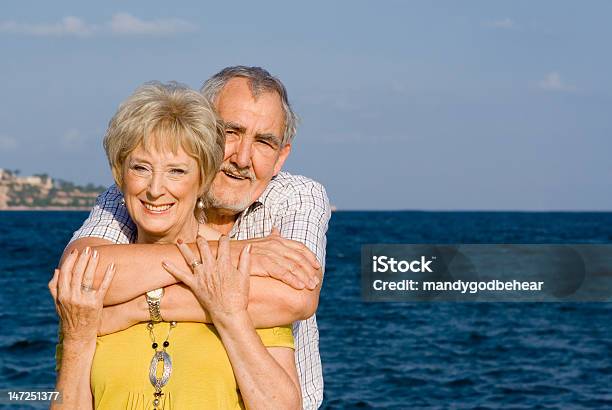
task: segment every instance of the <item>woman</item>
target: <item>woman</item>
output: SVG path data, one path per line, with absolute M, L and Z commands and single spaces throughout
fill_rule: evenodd
M 112 268 L 98 291 L 92 289 L 93 278 L 89 272 L 97 263 L 97 254 L 86 249 L 82 255 L 70 254 L 49 285 L 56 299 L 64 333 L 64 345 L 57 387 L 64 389 L 64 403 L 71 407 L 130 408 L 236 408 L 245 405 L 250 408 L 294 408 L 300 406 L 300 391 L 293 356 L 293 342 L 290 326 L 255 331 L 247 312 L 249 249 L 245 248 L 240 257 L 239 269 L 233 268 L 230 262 L 228 237 L 221 237 L 216 261 L 212 256 L 206 241 L 213 233 L 197 220 L 204 205 L 200 199 L 210 185 L 223 156 L 223 133 L 209 104 L 199 93 L 175 84 L 151 83 L 140 88 L 122 104 L 110 123 L 104 143 L 115 181 L 124 194 L 126 208 L 137 228 L 138 243 L 177 243 L 193 272 L 183 272 L 171 264 L 165 268 L 190 288 L 210 315 L 215 326 L 192 323 L 159 323 L 159 294 L 150 296 L 151 323 L 137 325 L 123 331 L 94 339 L 100 320 L 101 301 L 110 282 Z M 194 254 L 182 242 L 197 241 L 199 254 Z M 86 369 L 91 368 L 91 397 Z

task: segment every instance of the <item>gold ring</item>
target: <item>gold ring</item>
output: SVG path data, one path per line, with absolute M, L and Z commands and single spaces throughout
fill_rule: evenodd
M 202 262 L 197 260 L 195 260 L 191 262 L 190 265 L 192 269 L 195 269 L 197 266 L 202 265 Z

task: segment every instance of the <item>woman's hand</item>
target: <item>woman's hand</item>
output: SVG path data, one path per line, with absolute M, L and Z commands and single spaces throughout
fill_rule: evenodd
M 54 300 L 57 312 L 60 318 L 62 332 L 64 337 L 62 345 L 62 356 L 55 389 L 62 392 L 62 403 L 53 402 L 50 409 L 63 408 L 77 409 L 93 408 L 90 380 L 90 370 L 95 351 L 96 337 L 102 314 L 103 299 L 115 273 L 114 264 L 109 264 L 99 290 L 93 288 L 94 273 L 99 261 L 99 257 L 96 251 L 92 253 L 90 248 L 86 248 L 80 255 L 74 249 L 55 272 L 53 277 L 48 285 Z
M 57 312 L 60 318 L 64 342 L 86 342 L 96 338 L 102 315 L 103 300 L 113 278 L 115 271 L 113 262 L 108 266 L 103 280 L 99 289 L 93 289 L 94 274 L 99 260 L 97 251 L 91 252 L 91 248 L 87 248 L 79 255 L 76 249 L 72 251 L 59 268 L 55 270 L 54 275 L 48 285 L 54 300 Z
M 188 265 L 192 267 L 192 272 L 186 272 L 168 261 L 162 263 L 163 267 L 178 280 L 182 282 L 190 288 L 201 304 L 210 314 L 213 322 L 226 319 L 238 314 L 246 314 L 248 305 L 249 287 L 250 244 L 246 246 L 241 252 L 237 269 L 232 266 L 231 261 L 229 238 L 225 235 L 220 238 L 216 261 L 213 256 L 206 240 L 199 236 L 196 241 L 199 255 L 195 255 L 186 244 L 179 241 L 178 247 Z

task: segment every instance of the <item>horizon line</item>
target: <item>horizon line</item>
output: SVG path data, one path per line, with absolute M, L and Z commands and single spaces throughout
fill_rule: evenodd
M 534 210 L 524 209 L 436 209 L 333 209 L 331 213 L 342 212 L 402 212 L 425 213 L 612 213 L 612 210 L 591 210 L 569 209 Z M 17 207 L 15 208 L 6 208 L 0 209 L 0 212 L 30 212 L 34 211 L 45 212 L 56 212 L 60 211 L 81 212 L 88 212 L 93 208 L 83 208 L 77 209 L 73 208 L 51 207 L 46 209 L 33 207 L 31 208 Z

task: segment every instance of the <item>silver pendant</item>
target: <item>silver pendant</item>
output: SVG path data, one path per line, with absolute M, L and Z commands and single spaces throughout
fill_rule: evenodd
M 152 385 L 159 391 L 168 381 L 172 370 L 172 362 L 170 356 L 164 351 L 157 351 L 154 355 L 151 361 L 150 366 L 149 378 Z M 163 370 L 161 378 L 157 378 L 157 366 L 160 360 L 163 362 Z

